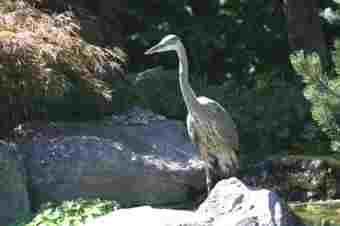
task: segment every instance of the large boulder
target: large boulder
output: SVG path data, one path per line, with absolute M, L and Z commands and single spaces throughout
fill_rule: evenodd
M 241 177 L 246 183 L 255 187 L 267 188 L 276 192 L 289 201 L 304 201 L 326 199 L 335 199 L 340 197 L 339 183 L 340 167 L 340 162 L 332 158 L 322 158 L 303 156 L 286 156 L 284 157 L 273 157 L 244 170 Z
M 121 117 L 116 116 L 100 122 L 71 124 L 25 125 L 17 129 L 17 133 L 23 135 L 20 144 L 20 151 L 27 154 L 26 164 L 29 171 L 31 196 L 35 208 L 42 203 L 49 201 L 57 201 L 73 199 L 80 197 L 111 199 L 119 202 L 124 206 L 147 204 L 167 206 L 181 204 L 187 204 L 195 197 L 205 191 L 205 183 L 203 167 L 203 163 L 199 158 L 198 152 L 187 136 L 183 123 L 155 115 L 151 111 L 133 111 Z
M 132 226 L 137 225 L 160 226 L 250 226 L 254 225 L 279 226 L 297 226 L 302 225 L 299 221 L 290 211 L 282 201 L 275 193 L 268 190 L 255 190 L 245 185 L 238 178 L 232 178 L 220 181 L 213 189 L 206 200 L 202 203 L 196 211 L 163 209 L 157 209 L 146 206 L 135 208 L 118 210 L 106 216 L 101 217 L 93 221 L 86 224 L 86 226 L 102 226 L 117 225 Z
M 26 183 L 25 171 L 20 158 L 16 154 L 16 146 L 13 144 L 9 144 L 4 142 L 0 140 L 0 206 L 0 225 L 7 225 L 13 223 L 17 220 L 30 214 L 30 206 Z
M 292 214 L 287 206 L 279 197 L 276 193 L 266 189 L 255 189 L 246 185 L 240 180 L 234 177 L 227 180 L 223 180 L 218 183 L 209 195 L 207 199 L 200 206 L 196 212 L 200 216 L 206 216 L 205 218 L 207 223 L 201 225 L 226 226 L 224 225 L 233 226 L 267 225 L 270 226 L 296 226 L 300 225 L 297 218 Z

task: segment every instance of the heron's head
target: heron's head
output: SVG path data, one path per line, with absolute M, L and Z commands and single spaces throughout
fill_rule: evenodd
M 174 50 L 174 52 L 177 48 L 179 43 L 180 43 L 180 38 L 175 35 L 171 34 L 166 36 L 160 41 L 160 42 L 146 51 L 145 54 L 147 55 L 160 52 L 164 52 Z

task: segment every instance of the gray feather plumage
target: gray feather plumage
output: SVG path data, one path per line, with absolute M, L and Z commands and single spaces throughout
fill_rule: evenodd
M 211 181 L 208 164 L 208 157 L 212 156 L 216 159 L 221 172 L 222 176 L 232 176 L 239 167 L 238 155 L 239 149 L 239 140 L 236 125 L 229 114 L 220 104 L 213 100 L 206 97 L 197 97 L 190 85 L 188 79 L 188 63 L 185 49 L 180 39 L 175 35 L 167 35 L 156 45 L 147 50 L 145 54 L 150 54 L 167 51 L 176 51 L 179 62 L 179 81 L 182 94 L 188 112 L 187 121 L 186 119 L 188 133 L 193 143 L 197 144 L 201 152 L 203 158 L 206 162 L 206 168 L 205 166 L 208 191 L 209 191 L 211 185 Z

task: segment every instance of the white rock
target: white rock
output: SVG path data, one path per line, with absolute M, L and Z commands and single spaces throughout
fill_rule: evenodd
M 157 209 L 152 208 L 149 206 L 144 206 L 140 207 L 126 209 L 121 209 L 114 212 L 104 217 L 99 218 L 88 224 L 85 226 L 104 226 L 113 225 L 120 226 L 118 225 L 125 226 L 173 226 L 187 223 L 191 221 L 195 217 L 195 213 L 191 211 L 179 210 Z
M 284 215 L 283 211 L 282 202 L 278 196 L 273 192 L 265 189 L 255 190 L 245 185 L 238 178 L 231 178 L 229 179 L 220 181 L 211 192 L 209 196 L 199 208 L 197 211 L 198 214 L 203 214 L 214 219 L 213 226 L 219 226 L 248 225 L 256 222 L 260 225 L 273 225 L 280 226 L 284 225 L 282 220 Z M 249 222 L 246 225 L 245 222 Z

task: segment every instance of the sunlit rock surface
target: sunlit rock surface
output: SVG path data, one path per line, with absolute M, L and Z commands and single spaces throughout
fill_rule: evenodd
M 298 221 L 289 211 L 285 205 L 276 194 L 268 190 L 254 190 L 248 187 L 235 177 L 229 179 L 220 181 L 213 189 L 208 197 L 199 207 L 196 211 L 192 211 L 150 208 L 150 206 L 146 206 L 135 208 L 118 210 L 106 216 L 101 217 L 91 222 L 86 224 L 86 226 L 100 226 L 119 225 L 130 226 L 137 225 L 160 226 L 253 226 L 257 225 L 266 226 L 297 226 L 302 225 Z
M 64 124 L 54 124 L 35 126 L 24 126 L 17 132 L 24 134 L 20 146 L 20 151 L 26 153 L 26 163 L 30 178 L 30 188 L 33 204 L 36 207 L 45 202 L 91 197 L 116 200 L 123 205 L 143 205 L 147 204 L 167 206 L 180 205 L 193 201 L 193 197 L 205 191 L 205 177 L 203 169 L 203 163 L 199 158 L 199 153 L 189 140 L 183 123 L 155 115 L 145 111 L 149 114 L 137 113 L 128 113 L 125 118 L 116 116 L 100 122 Z

